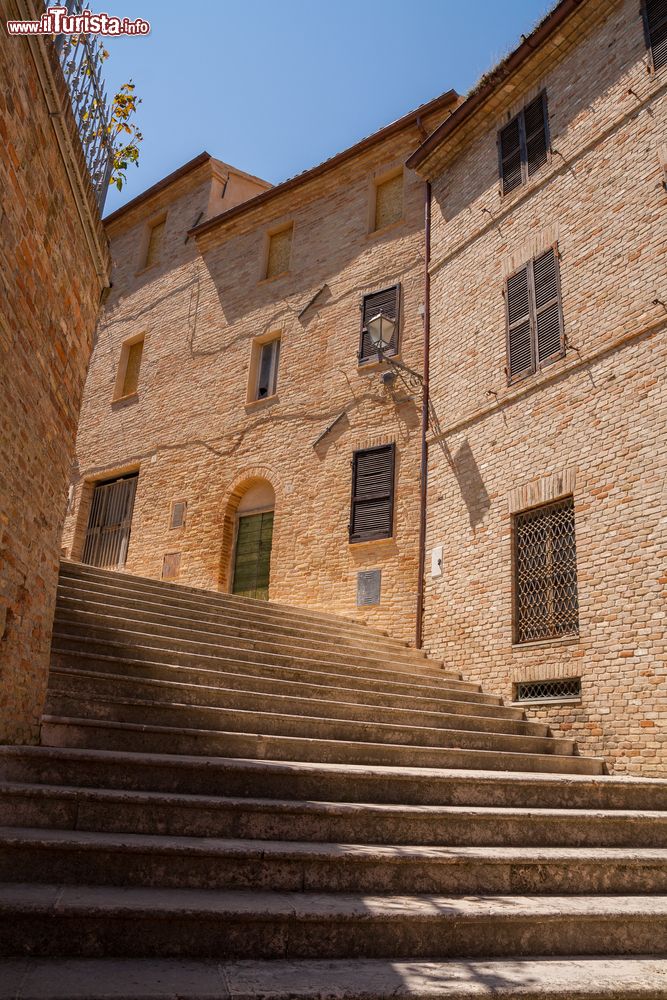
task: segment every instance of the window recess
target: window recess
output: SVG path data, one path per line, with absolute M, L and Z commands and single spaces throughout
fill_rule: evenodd
M 543 91 L 506 125 L 499 132 L 498 141 L 499 169 L 503 194 L 507 194 L 525 182 L 547 161 L 549 146 L 548 114 L 546 92 Z
M 394 487 L 395 469 L 395 445 L 391 444 L 354 452 L 352 463 L 352 491 L 349 536 L 350 542 L 360 542 L 392 537 L 393 531 Z
M 514 641 L 520 643 L 579 635 L 579 627 L 574 501 L 572 496 L 514 515 L 513 534 L 514 605 L 515 618 Z
M 259 346 L 259 356 L 255 399 L 259 400 L 275 395 L 277 388 L 277 382 L 280 351 L 280 337 Z
M 507 368 L 508 380 L 510 384 L 536 372 L 540 368 L 565 355 L 565 346 L 557 247 L 552 247 L 544 253 L 530 261 L 507 280 L 505 290 L 506 312 Z

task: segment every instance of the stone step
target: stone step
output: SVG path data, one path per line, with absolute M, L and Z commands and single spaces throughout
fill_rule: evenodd
M 290 960 L 218 962 L 210 960 L 156 959 L 8 959 L 0 961 L 0 1000 L 176 1000 L 346 1000 L 413 1000 L 419 996 L 435 1000 L 489 1000 L 489 996 L 504 1000 L 665 1000 L 667 959 L 638 957 L 568 957 L 560 958 L 521 958 L 436 961 L 356 959 L 353 964 L 345 960 Z
M 205 703 L 186 704 L 176 701 L 157 700 L 119 695 L 95 693 L 91 696 L 71 690 L 67 695 L 50 688 L 47 699 L 46 715 L 172 727 L 213 732 L 255 734 L 270 737 L 287 737 L 301 741 L 309 740 L 385 744 L 407 749 L 432 750 L 451 748 L 528 755 L 542 754 L 566 757 L 574 754 L 575 746 L 572 740 L 549 737 L 467 729 L 412 725 L 401 719 L 388 723 L 367 719 L 361 721 L 341 719 L 316 712 L 323 704 L 308 700 L 303 709 L 294 714 L 286 714 L 284 705 L 273 703 L 246 709 L 215 706 Z M 170 692 L 159 688 L 159 695 L 164 696 Z
M 0 953 L 5 956 L 130 957 L 213 957 L 219 959 L 342 958 L 474 957 L 624 955 L 659 956 L 667 951 L 667 896 L 476 896 L 408 895 L 374 896 L 367 895 L 80 886 L 11 883 L 0 885 Z
M 451 713 L 489 717 L 517 722 L 526 722 L 524 709 L 480 701 L 480 694 L 437 688 L 440 697 L 394 694 L 392 689 L 384 691 L 381 684 L 375 684 L 373 689 L 362 686 L 363 681 L 345 677 L 320 675 L 314 680 L 297 680 L 288 668 L 267 669 L 254 674 L 202 668 L 123 658 L 103 657 L 76 651 L 59 652 L 53 649 L 51 657 L 51 671 L 54 677 L 58 672 L 79 671 L 85 673 L 113 674 L 117 677 L 140 681 L 144 679 L 274 695 L 317 699 L 346 704 L 358 704 L 428 713 Z M 410 685 L 407 690 L 419 692 L 420 687 Z
M 303 652 L 280 652 L 263 649 L 240 648 L 235 645 L 161 636 L 137 631 L 130 627 L 110 628 L 86 626 L 57 619 L 54 624 L 53 641 L 57 649 L 84 649 L 106 655 L 154 656 L 169 662 L 198 662 L 200 658 L 210 661 L 234 663 L 240 667 L 244 663 L 293 667 L 305 670 L 334 671 L 340 674 L 362 675 L 389 682 L 393 681 L 408 684 L 416 682 L 433 685 L 443 682 L 452 688 L 480 692 L 480 684 L 461 680 L 436 666 L 416 667 L 400 662 L 395 664 L 363 657 L 357 658 L 351 654 L 325 655 L 319 652 L 310 656 Z
M 81 564 L 64 561 L 60 563 L 60 581 L 65 585 L 69 584 L 82 587 L 94 587 L 101 591 L 105 589 L 111 592 L 140 597 L 144 595 L 159 599 L 165 603 L 172 602 L 204 609 L 221 610 L 240 616 L 248 615 L 268 621 L 310 623 L 316 627 L 332 626 L 347 632 L 355 632 L 362 636 L 369 633 L 378 637 L 387 637 L 387 633 L 343 616 L 308 608 L 303 608 L 195 588 L 171 582 L 134 576 L 124 572 L 105 570 Z
M 325 665 L 317 669 L 294 667 L 208 656 L 174 653 L 170 649 L 158 650 L 128 645 L 109 650 L 109 643 L 102 647 L 85 640 L 55 635 L 51 655 L 51 664 L 67 666 L 77 660 L 86 659 L 86 669 L 96 669 L 133 672 L 138 668 L 150 672 L 150 676 L 169 676 L 172 669 L 186 673 L 193 670 L 204 678 L 212 673 L 224 676 L 225 684 L 231 685 L 231 678 L 237 678 L 236 683 L 245 684 L 249 678 L 262 683 L 266 680 L 286 682 L 291 685 L 305 684 L 372 692 L 382 698 L 388 697 L 402 700 L 417 699 L 459 701 L 484 705 L 508 717 L 524 718 L 523 710 L 516 707 L 503 707 L 500 697 L 481 693 L 476 686 L 443 678 L 441 684 L 413 683 L 382 679 L 354 670 L 342 672 L 338 665 L 327 670 Z M 108 652 L 99 652 L 103 647 Z
M 397 846 L 182 837 L 0 827 L 0 882 L 25 882 L 265 891 L 467 895 L 554 894 L 562 895 L 667 893 L 667 849 L 616 848 L 472 847 Z
M 375 764 L 408 767 L 459 767 L 487 770 L 532 771 L 581 774 L 601 774 L 604 770 L 604 760 L 566 755 L 441 747 L 410 746 L 306 737 L 230 732 L 138 723 L 44 715 L 41 728 L 41 742 L 47 746 L 118 750 L 132 749 L 137 752 L 189 754 L 208 756 L 229 756 L 259 759 L 306 761 L 328 763 Z
M 0 786 L 3 826 L 196 837 L 238 838 L 325 843 L 463 847 L 649 848 L 664 849 L 667 844 L 667 812 L 578 809 L 551 809 L 467 806 L 428 806 L 289 800 L 73 787 L 2 781 Z
M 505 808 L 579 810 L 667 811 L 667 780 L 624 776 L 535 773 L 504 773 L 495 771 L 298 762 L 159 754 L 74 748 L 0 746 L 0 777 L 8 781 L 96 788 L 152 791 L 274 799 L 403 805 L 499 807 Z
M 215 707 L 246 712 L 278 713 L 282 716 L 315 716 L 319 718 L 353 721 L 357 723 L 379 723 L 394 726 L 403 726 L 509 734 L 548 738 L 548 726 L 536 722 L 509 720 L 488 715 L 480 716 L 474 715 L 474 706 L 468 706 L 468 714 L 439 711 L 419 712 L 402 708 L 388 708 L 365 704 L 361 701 L 350 703 L 316 697 L 251 691 L 149 678 L 136 678 L 121 674 L 51 667 L 49 696 L 67 699 L 71 696 L 81 700 L 116 697 L 159 703 L 163 702 L 184 705 Z
M 161 598 L 144 595 L 93 590 L 79 581 L 61 581 L 58 590 L 58 608 L 64 610 L 69 608 L 116 614 L 123 618 L 128 611 L 140 615 L 147 621 L 168 622 L 181 621 L 190 625 L 224 627 L 230 634 L 249 635 L 269 631 L 277 636 L 313 638 L 345 644 L 365 644 L 374 649 L 383 649 L 402 653 L 411 652 L 414 658 L 425 658 L 425 652 L 410 647 L 406 643 L 383 634 L 378 634 L 368 629 L 360 633 L 358 625 L 354 630 L 327 623 L 306 621 L 290 624 L 249 613 L 243 614 L 238 610 L 230 611 L 223 610 L 209 611 L 197 606 L 174 604 Z
M 157 637 L 164 642 L 180 641 L 193 642 L 198 645 L 248 651 L 254 654 L 272 653 L 320 659 L 325 658 L 331 662 L 352 662 L 358 665 L 397 666 L 410 674 L 429 676 L 448 672 L 436 661 L 429 661 L 418 652 L 399 647 L 374 647 L 364 638 L 349 640 L 277 635 L 272 628 L 241 630 L 207 623 L 187 622 L 175 617 L 155 622 L 141 612 L 129 611 L 119 614 L 113 609 L 70 608 L 59 605 L 56 610 L 55 623 L 60 629 L 70 631 L 75 629 L 83 635 L 113 634 L 117 632 Z M 450 670 L 450 675 L 461 679 L 459 673 Z

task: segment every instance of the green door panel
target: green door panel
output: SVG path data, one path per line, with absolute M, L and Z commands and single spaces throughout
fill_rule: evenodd
M 268 600 L 271 551 L 274 515 L 272 511 L 239 517 L 232 592 L 236 595 Z

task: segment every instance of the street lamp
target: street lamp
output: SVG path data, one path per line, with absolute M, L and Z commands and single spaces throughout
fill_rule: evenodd
M 412 390 L 423 387 L 423 377 L 397 360 L 384 354 L 393 342 L 396 329 L 396 320 L 381 311 L 367 321 L 366 328 L 372 344 L 378 354 L 378 360 L 388 363 L 393 370 L 391 377 L 388 371 L 383 379 L 399 377 L 406 387 Z

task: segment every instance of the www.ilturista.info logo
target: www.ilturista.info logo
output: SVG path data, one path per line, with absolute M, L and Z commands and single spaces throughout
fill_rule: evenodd
M 140 18 L 132 20 L 126 17 L 119 18 L 103 12 L 94 13 L 87 9 L 75 14 L 69 14 L 67 8 L 60 6 L 48 7 L 38 20 L 6 21 L 8 35 L 48 35 L 69 34 L 132 35 L 147 35 L 150 31 L 150 23 Z

